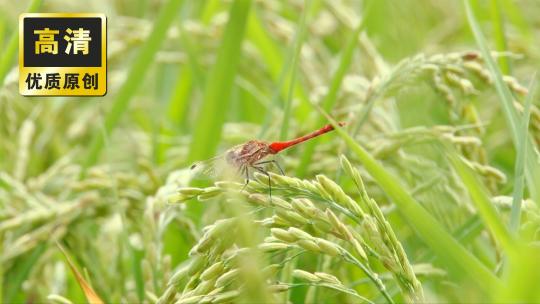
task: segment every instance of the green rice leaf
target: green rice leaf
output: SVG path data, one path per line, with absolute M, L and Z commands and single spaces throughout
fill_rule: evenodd
M 492 203 L 486 190 L 478 180 L 474 173 L 456 153 L 450 150 L 450 152 L 446 151 L 449 153 L 449 159 L 455 169 L 466 187 L 481 217 L 497 240 L 499 240 L 503 247 L 508 252 L 515 250 L 515 242 L 506 227 L 503 223 L 497 211 Z
M 471 7 L 470 0 L 464 0 L 464 3 L 469 24 L 476 40 L 478 46 L 494 81 L 495 87 L 498 94 L 499 98 L 506 121 L 509 126 L 514 144 L 517 148 L 521 133 L 519 128 L 522 124 L 516 110 L 513 105 L 514 98 L 507 85 L 504 83 L 502 75 L 495 61 L 492 57 L 487 44 Z M 532 198 L 540 205 L 540 165 L 534 152 L 534 145 L 529 137 L 526 138 L 524 148 L 526 151 L 525 164 L 525 172 L 528 188 L 531 193 Z
M 517 232 L 520 223 L 521 207 L 523 197 L 525 173 L 525 165 L 527 154 L 527 139 L 529 138 L 529 134 L 528 130 L 531 111 L 531 107 L 536 86 L 536 77 L 534 77 L 529 88 L 529 93 L 525 101 L 525 107 L 523 117 L 523 121 L 517 149 L 514 183 L 513 195 L 513 199 L 510 220 L 510 228 L 513 233 Z
M 211 157 L 215 152 L 220 141 L 223 124 L 224 124 L 231 99 L 231 95 L 239 61 L 242 55 L 241 48 L 248 16 L 251 4 L 251 0 L 236 0 L 232 5 L 229 14 L 229 18 L 215 64 L 209 75 L 206 85 L 203 101 L 198 113 L 192 141 L 191 141 L 188 159 L 190 162 Z

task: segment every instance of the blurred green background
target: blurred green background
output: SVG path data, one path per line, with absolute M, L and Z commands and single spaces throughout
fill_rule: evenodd
M 312 180 L 321 173 L 334 181 L 355 200 L 362 201 L 352 181 L 344 177 L 339 158 L 342 153 L 359 169 L 370 197 L 374 198 L 396 235 L 420 281 L 426 302 L 540 302 L 537 228 L 540 222 L 534 185 L 540 182 L 524 175 L 536 176 L 537 143 L 540 139 L 540 114 L 535 97 L 525 102 L 535 91 L 533 76 L 539 68 L 540 2 L 535 0 L 471 0 L 472 16 L 467 17 L 464 2 L 428 0 L 415 1 L 367 0 L 215 1 L 162 0 L 72 1 L 48 0 L 16 1 L 0 0 L 0 298 L 3 303 L 82 302 L 88 300 L 55 243 L 61 243 L 94 290 L 106 303 L 163 301 L 171 276 L 194 259 L 187 254 L 215 220 L 234 215 L 225 199 L 170 204 L 168 197 L 184 186 L 209 186 L 211 181 L 192 181 L 188 166 L 250 139 L 274 141 L 297 137 L 328 123 L 316 105 L 347 125 L 346 132 L 397 180 L 406 193 L 467 251 L 474 262 L 489 273 L 475 275 L 454 269 L 458 255 L 440 256 L 440 249 L 454 246 L 427 240 L 425 233 L 385 186 L 357 152 L 336 133 L 284 152 L 281 161 L 288 176 Z M 108 94 L 103 97 L 23 97 L 18 94 L 18 15 L 24 12 L 95 12 L 107 15 L 108 37 Z M 290 275 L 295 267 L 316 271 L 328 270 L 350 288 L 374 302 L 384 302 L 373 285 L 357 282 L 366 276 L 349 264 L 334 262 L 309 254 L 279 272 L 277 282 L 297 282 Z M 301 286 L 271 298 L 274 302 L 355 303 L 361 300 L 339 291 Z M 372 266 L 388 286 L 396 303 L 411 300 L 398 291 L 399 276 L 393 278 L 375 253 Z M 512 218 L 510 209 L 521 199 L 519 192 L 524 198 L 518 232 L 505 230 Z M 464 172 L 452 166 L 446 157 L 455 152 L 468 166 Z M 481 46 L 487 46 L 493 52 L 500 74 L 491 68 Z M 190 285 L 184 281 L 175 285 L 178 301 Z M 488 277 L 498 283 L 484 289 L 474 285 Z M 485 37 L 486 45 L 470 30 L 476 23 Z M 361 234 L 365 226 L 342 219 Z M 511 127 L 512 116 L 518 127 L 518 138 Z M 525 129 L 526 113 L 530 112 L 530 130 Z M 484 197 L 490 208 L 477 204 Z M 520 162 L 520 153 L 531 157 Z M 262 233 L 251 241 L 262 242 Z

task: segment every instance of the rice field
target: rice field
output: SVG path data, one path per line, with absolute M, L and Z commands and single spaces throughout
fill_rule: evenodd
M 0 303 L 540 303 L 540 113 L 536 73 L 540 65 L 540 2 L 533 0 L 394 1 L 388 0 L 224 0 L 122 0 L 85 2 L 60 0 L 0 1 Z M 108 93 L 102 97 L 23 97 L 18 92 L 18 16 L 25 12 L 93 12 L 106 14 L 108 30 Z M 326 125 L 334 130 L 265 158 L 279 163 L 247 164 L 239 168 L 227 164 L 227 150 L 249 141 L 278 142 L 303 136 Z M 193 164 L 212 164 L 203 170 L 190 169 Z M 223 162 L 204 162 L 218 155 Z

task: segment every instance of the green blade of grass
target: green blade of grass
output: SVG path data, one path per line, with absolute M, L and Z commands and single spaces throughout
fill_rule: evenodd
M 514 188 L 512 198 L 513 196 L 510 220 L 510 228 L 513 233 L 517 233 L 520 224 L 521 206 L 523 197 L 524 185 L 524 178 L 525 165 L 527 154 L 527 148 L 526 141 L 529 135 L 528 130 L 529 125 L 532 101 L 536 87 L 536 80 L 534 76 L 529 87 L 529 93 L 525 101 L 525 106 L 523 116 L 523 121 L 521 129 L 521 134 L 518 143 L 515 167 Z
M 506 16 L 508 16 L 509 22 L 516 28 L 520 31 L 522 35 L 528 42 L 533 42 L 531 41 L 532 33 L 531 26 L 526 19 L 522 11 L 521 7 L 518 6 L 519 4 L 511 0 L 502 0 L 502 6 Z
M 487 191 L 480 182 L 479 182 L 474 173 L 455 152 L 449 152 L 449 159 L 468 191 L 478 211 L 480 216 L 495 238 L 499 240 L 506 252 L 513 252 L 516 246 L 515 241 L 503 223 L 497 211 L 489 198 Z
M 264 27 L 261 18 L 255 10 L 250 16 L 248 20 L 248 26 L 247 35 L 250 40 L 255 46 L 261 55 L 270 75 L 275 83 L 276 90 L 272 96 L 272 106 L 276 109 L 281 109 L 281 101 L 285 99 L 290 89 L 285 84 L 290 82 L 291 75 L 289 71 L 289 67 L 293 59 L 294 53 L 294 49 L 291 48 L 286 55 L 280 55 L 283 53 L 277 43 L 272 38 Z M 297 118 L 301 120 L 305 118 L 310 109 L 308 97 L 303 87 L 298 82 L 294 82 L 294 97 L 300 101 Z M 267 111 L 263 121 L 259 137 L 263 137 L 268 130 L 269 125 L 272 119 L 272 111 Z
M 282 52 L 280 48 L 272 39 L 264 27 L 260 16 L 258 10 L 254 10 L 252 14 L 249 14 L 247 36 L 249 39 L 257 48 L 269 73 L 274 81 L 278 80 L 281 73 L 281 67 L 283 66 L 284 60 L 281 55 Z
M 493 26 L 496 45 L 496 50 L 502 52 L 507 51 L 507 43 L 505 33 L 504 19 L 501 10 L 500 0 L 490 0 L 491 18 Z M 502 56 L 499 58 L 499 62 L 502 72 L 505 74 L 509 74 L 511 70 L 510 62 L 507 56 Z
M 182 67 L 179 74 L 172 94 L 170 100 L 168 104 L 168 109 L 167 114 L 174 127 L 178 127 L 181 125 L 187 111 L 189 103 L 189 97 L 192 90 L 194 80 L 194 76 L 192 72 L 189 67 Z
M 213 16 L 218 12 L 220 5 L 221 1 L 217 0 L 208 0 L 203 8 L 200 20 L 205 24 L 209 24 Z
M 184 29 L 180 27 L 180 38 L 183 48 L 187 54 L 188 62 L 188 66 L 179 67 L 179 72 L 166 108 L 166 113 L 162 114 L 168 117 L 169 121 L 160 126 L 160 135 L 173 136 L 186 127 L 187 123 L 185 114 L 189 111 L 190 99 L 194 91 L 203 91 L 205 79 L 198 62 L 197 53 L 187 36 Z M 159 165 L 164 162 L 166 153 L 172 144 L 161 142 L 156 145 L 156 161 Z
M 359 36 L 364 27 L 364 23 L 362 18 L 350 36 L 341 56 L 339 64 L 331 83 L 327 94 L 322 102 L 323 109 L 326 111 L 330 111 L 335 104 L 340 87 L 347 72 L 350 67 L 354 52 L 358 43 Z M 317 138 L 305 143 L 305 148 L 296 172 L 296 175 L 300 177 L 304 176 L 310 163 L 319 139 Z M 322 125 L 325 121 L 324 116 L 319 115 L 316 126 Z
M 179 69 L 178 77 L 174 86 L 174 90 L 168 103 L 168 110 L 166 114 L 173 123 L 174 127 L 179 127 L 182 123 L 189 106 L 189 98 L 194 87 L 203 91 L 205 78 L 198 61 L 197 51 L 187 35 L 184 28 L 180 27 L 180 40 L 184 50 L 187 55 L 188 65 Z M 208 2 L 207 6 L 211 5 L 212 2 Z
M 44 243 L 39 243 L 30 253 L 25 255 L 18 258 L 12 269 L 8 272 L 4 274 L 6 278 L 9 278 L 9 280 L 5 281 L 3 286 L 4 292 L 2 300 L 2 303 L 12 303 L 16 302 L 18 294 L 22 292 L 22 286 L 23 282 L 27 279 L 30 273 L 33 268 L 45 251 L 48 246 Z
M 284 141 L 287 137 L 287 133 L 289 128 L 290 122 L 290 113 L 293 96 L 296 80 L 296 76 L 298 68 L 298 64 L 300 53 L 306 34 L 306 19 L 312 5 L 313 1 L 307 0 L 306 7 L 303 11 L 300 18 L 294 44 L 294 53 L 292 59 L 291 69 L 288 87 L 288 91 L 287 96 L 283 109 L 283 120 L 281 126 L 279 139 Z
M 397 178 L 388 172 L 361 146 L 345 131 L 322 109 L 315 105 L 315 106 L 328 120 L 334 127 L 339 135 L 363 164 L 365 168 L 397 206 L 401 213 L 408 223 L 437 256 L 440 260 L 448 265 L 450 269 L 467 275 L 467 278 L 481 288 L 488 294 L 494 288 L 501 288 L 502 284 L 498 278 L 459 243 L 401 186 Z
M 475 17 L 470 4 L 470 0 L 463 0 L 465 7 L 468 21 L 482 55 L 493 79 L 499 98 L 505 118 L 510 129 L 514 145 L 517 147 L 521 133 L 519 129 L 520 124 L 520 119 L 513 105 L 513 96 L 507 85 L 504 83 L 502 75 L 495 61 L 491 55 L 486 41 Z M 533 144 L 529 137 L 525 140 L 526 159 L 525 174 L 529 191 L 537 204 L 540 204 L 540 164 L 535 160 L 537 159 L 534 153 Z
M 19 30 L 14 30 L 12 35 L 4 50 L 2 51 L 3 55 L 0 60 L 0 86 L 3 85 L 5 78 L 11 67 L 16 53 L 17 53 L 19 37 Z M 32 13 L 37 11 L 41 5 L 42 0 L 32 0 L 27 10 L 28 13 Z
M 203 101 L 196 119 L 195 131 L 191 143 L 188 158 L 190 162 L 200 159 L 209 158 L 215 153 L 221 137 L 222 128 L 226 117 L 228 106 L 230 102 L 233 85 L 237 70 L 238 64 L 242 55 L 241 48 L 245 30 L 247 18 L 249 14 L 251 4 L 251 0 L 236 0 L 232 5 L 229 14 L 229 21 L 226 27 L 215 65 L 211 71 L 207 82 Z
M 0 48 L 4 49 L 5 48 L 4 41 L 7 29 L 7 21 L 3 18 L 0 17 Z
M 111 108 L 105 117 L 103 132 L 100 130 L 95 133 L 90 146 L 88 154 L 83 166 L 81 176 L 84 176 L 86 169 L 96 163 L 98 159 L 105 142 L 105 138 L 111 134 L 123 114 L 127 111 L 130 101 L 140 86 L 152 63 L 154 58 L 166 36 L 169 27 L 180 9 L 182 2 L 181 0 L 169 0 L 162 8 L 148 39 L 145 43 L 130 69 L 127 78 L 121 87 Z
M 540 249 L 536 246 L 529 246 L 524 248 L 519 252 L 519 256 L 511 260 L 508 264 L 508 272 L 505 276 L 507 283 L 505 288 L 500 290 L 496 290 L 495 298 L 501 303 L 540 303 L 540 293 L 538 287 L 538 283 L 540 280 L 540 273 L 538 270 L 538 258 L 540 255 Z

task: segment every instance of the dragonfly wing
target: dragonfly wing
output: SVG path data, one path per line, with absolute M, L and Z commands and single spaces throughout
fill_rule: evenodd
M 229 164 L 228 164 L 223 155 L 221 155 L 207 160 L 194 163 L 190 168 L 193 173 L 193 178 L 196 179 L 220 178 L 226 175 L 230 174 L 237 175 L 237 170 Z
M 190 170 L 195 178 L 204 178 L 215 177 L 217 173 L 217 169 L 216 168 L 220 161 L 221 160 L 217 157 L 211 159 L 197 162 L 191 165 Z

